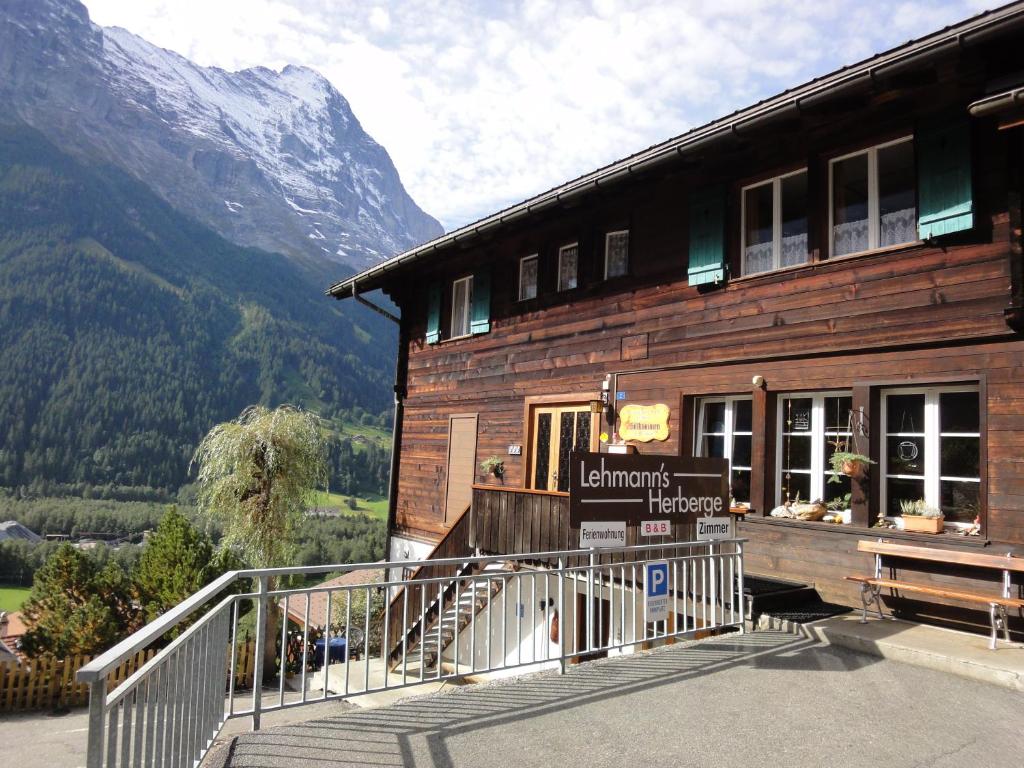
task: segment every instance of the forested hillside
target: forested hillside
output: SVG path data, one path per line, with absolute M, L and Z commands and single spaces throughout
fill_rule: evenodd
M 394 341 L 390 325 L 371 315 L 323 297 L 322 287 L 339 276 L 337 267 L 300 266 L 277 255 L 234 245 L 168 206 L 143 185 L 116 169 L 71 159 L 25 125 L 0 126 L 0 486 L 41 495 L 68 494 L 117 498 L 166 498 L 187 481 L 187 466 L 197 441 L 213 424 L 234 417 L 248 404 L 292 402 L 317 411 L 342 429 L 345 424 L 365 425 L 376 438 L 346 438 L 331 450 L 336 482 L 347 483 L 346 493 L 384 490 L 387 451 L 380 438 L 390 413 Z

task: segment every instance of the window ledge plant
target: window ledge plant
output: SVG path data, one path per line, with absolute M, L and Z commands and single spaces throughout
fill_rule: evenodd
M 496 455 L 492 455 L 479 464 L 481 471 L 486 475 L 491 475 L 499 479 L 503 478 L 505 469 L 503 459 Z
M 912 532 L 935 533 L 941 533 L 944 529 L 944 514 L 940 509 L 930 506 L 922 499 L 916 500 L 901 500 L 900 505 L 901 515 L 904 530 Z

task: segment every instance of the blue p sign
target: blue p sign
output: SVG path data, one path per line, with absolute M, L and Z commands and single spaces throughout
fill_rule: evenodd
M 661 561 L 649 563 L 646 566 L 645 590 L 648 597 L 660 597 L 667 596 L 668 592 L 668 562 Z

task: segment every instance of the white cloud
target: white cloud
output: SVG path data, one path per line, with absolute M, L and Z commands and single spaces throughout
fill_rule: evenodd
M 120 26 L 204 64 L 233 69 L 261 65 L 279 68 L 289 62 L 319 69 L 346 96 L 363 125 L 390 153 L 415 201 L 450 229 L 803 81 L 976 13 L 984 0 L 955 0 L 945 3 L 832 0 L 681 2 L 670 0 L 525 0 L 515 3 L 456 0 L 401 0 L 373 5 L 362 0 L 84 0 L 97 24 Z

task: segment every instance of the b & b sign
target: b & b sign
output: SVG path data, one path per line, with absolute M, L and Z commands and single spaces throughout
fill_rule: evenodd
M 714 517 L 728 512 L 728 463 L 726 459 L 578 452 L 573 451 L 570 458 L 570 526 L 578 528 L 583 521 L 627 521 L 633 523 L 648 520 L 667 520 L 673 522 L 694 522 L 697 517 Z

